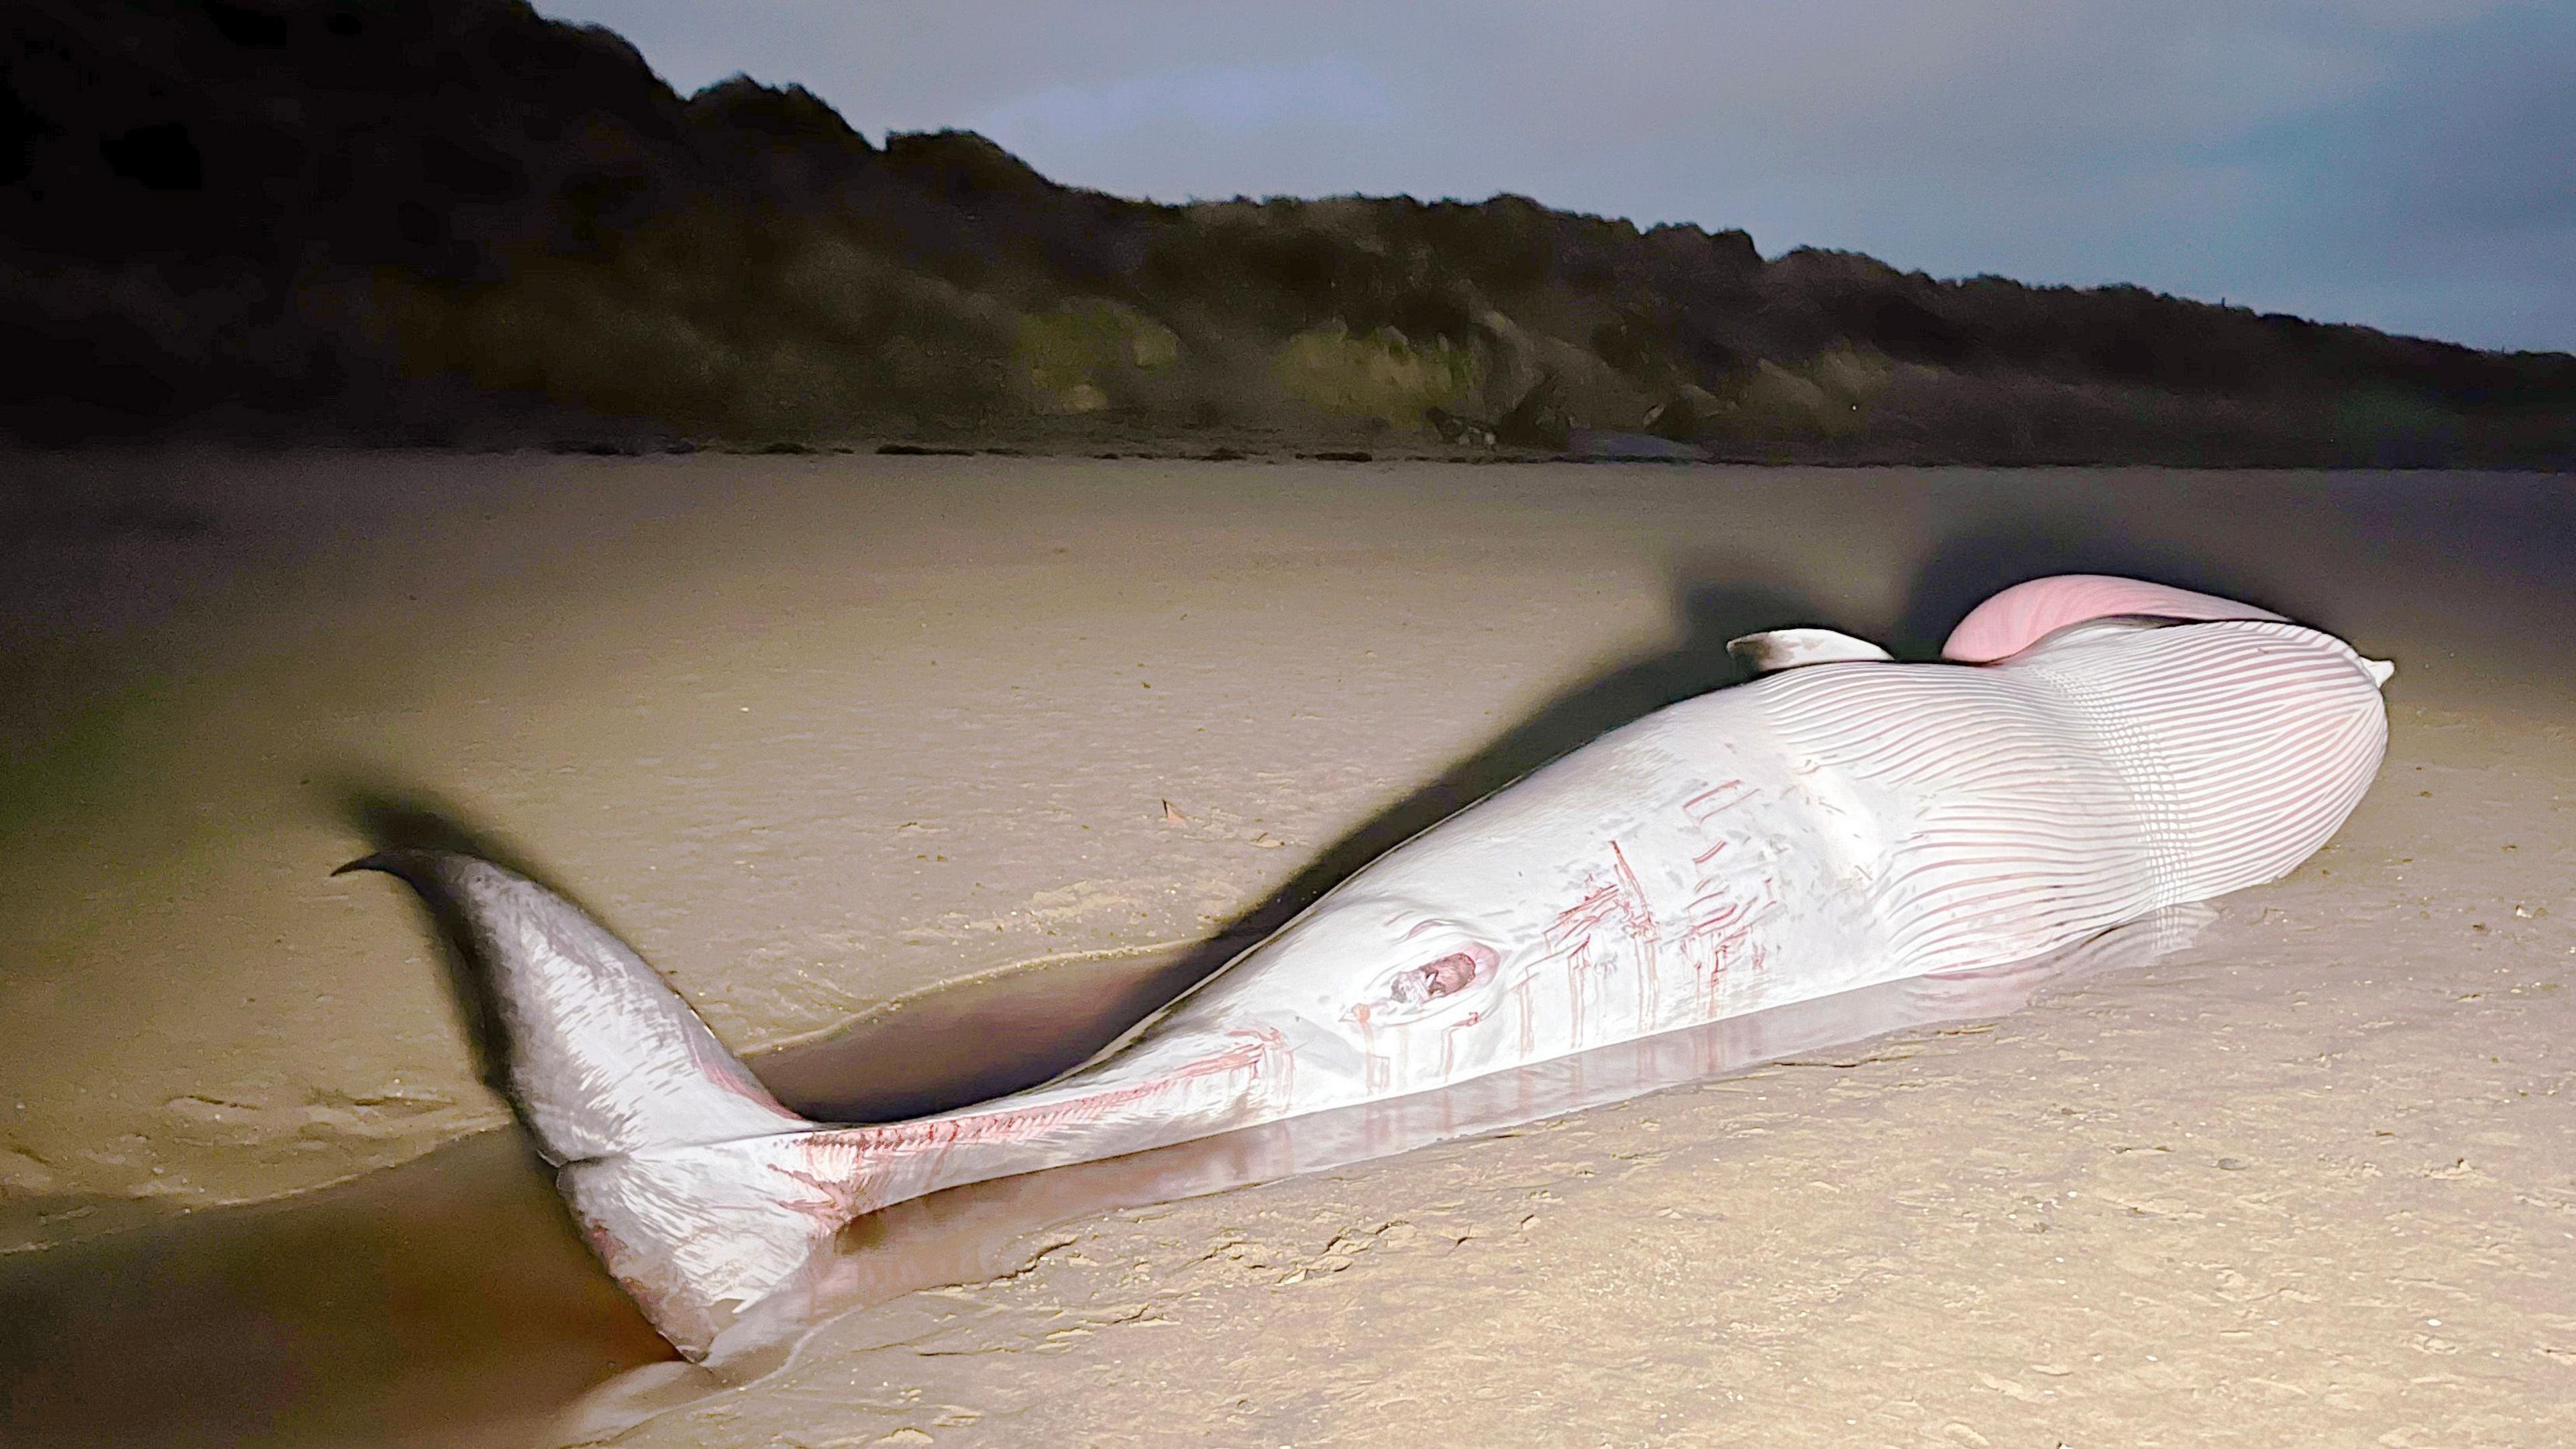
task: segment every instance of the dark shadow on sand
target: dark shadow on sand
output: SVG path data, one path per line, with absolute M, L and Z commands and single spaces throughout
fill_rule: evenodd
M 1574 686 L 1366 823 L 1323 849 L 1292 880 L 1194 946 L 1149 958 L 1117 955 L 1050 963 L 897 1001 L 826 1036 L 764 1054 L 749 1064 L 783 1102 L 823 1121 L 886 1121 L 936 1113 L 1033 1086 L 1068 1071 L 1273 932 L 1331 888 L 1402 842 L 1533 770 L 1659 708 L 1742 679 L 1726 642 L 1762 629 L 1825 622 L 1799 592 L 1736 577 L 1678 579 L 1675 591 L 1683 631 L 1674 647 L 1621 665 Z
M 580 906 L 580 897 L 499 832 L 467 822 L 463 809 L 425 789 L 398 784 L 384 772 L 344 768 L 322 772 L 316 788 L 333 814 L 368 846 L 365 854 L 340 868 L 342 872 L 368 868 L 403 876 L 402 857 L 415 852 L 466 854 L 500 865 Z M 499 1007 L 486 970 L 476 956 L 470 926 L 442 890 L 415 890 L 410 893 L 431 925 L 452 1001 L 480 1082 L 505 1097 L 509 1044 L 499 1026 Z
M 1156 953 L 1107 952 L 1046 963 L 897 999 L 821 1037 L 757 1055 L 748 1064 L 787 1106 L 819 1121 L 896 1121 L 945 1111 L 1043 1083 L 1084 1061 L 1277 929 L 1326 892 L 1404 841 L 1538 768 L 1666 705 L 1739 682 L 1744 675 L 1725 645 L 1743 634 L 1792 625 L 1840 625 L 1801 588 L 1721 558 L 1677 570 L 1673 592 L 1680 631 L 1673 645 L 1578 682 L 1353 831 L 1324 847 L 1290 881 L 1192 946 Z M 1933 549 L 1919 569 L 1890 646 L 1902 657 L 1932 658 L 1949 628 L 1976 602 L 2011 583 L 2062 572 L 2122 573 L 2262 602 L 2259 589 L 2197 565 L 2180 550 L 2139 546 L 2083 519 L 1964 534 Z M 579 901 L 524 852 L 430 792 L 378 775 L 343 772 L 329 789 L 335 812 L 376 851 L 445 850 L 478 854 Z M 496 1085 L 504 1044 L 488 1028 L 492 1009 L 460 920 L 425 904 L 442 944 L 450 980 L 485 1080 Z
M 1277 929 L 1319 897 L 1399 844 L 1540 767 L 1666 705 L 1739 682 L 1744 676 L 1725 645 L 1742 634 L 1795 625 L 1844 626 L 1799 586 L 1737 559 L 1694 560 L 1676 571 L 1672 590 L 1680 629 L 1674 644 L 1576 683 L 1364 824 L 1323 848 L 1290 881 L 1204 938 L 1175 952 L 1108 952 L 1056 960 L 891 1001 L 823 1036 L 757 1055 L 748 1064 L 787 1106 L 819 1121 L 896 1121 L 945 1111 L 1040 1084 L 1078 1065 Z M 1917 569 L 1889 646 L 1900 658 L 1933 659 L 1949 629 L 1978 601 L 2015 582 L 2067 572 L 2116 573 L 2269 604 L 2259 584 L 2198 561 L 2183 545 L 2151 545 L 2121 536 L 2110 519 L 2043 517 L 2009 526 L 1962 532 L 1931 549 Z M 332 807 L 375 851 L 462 850 L 501 864 L 578 901 L 525 853 L 434 794 L 378 774 L 343 772 L 329 788 Z M 495 1083 L 504 1046 L 488 1028 L 492 1010 L 460 922 L 426 905 L 440 936 L 452 985 L 487 1082 Z

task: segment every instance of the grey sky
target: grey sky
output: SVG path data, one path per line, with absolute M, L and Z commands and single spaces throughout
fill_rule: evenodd
M 2568 0 L 1636 0 L 1267 0 L 538 0 L 545 12 L 617 29 L 683 92 L 737 72 L 815 89 L 867 134 L 957 126 L 983 131 L 1057 180 L 1150 198 L 1365 192 L 1474 199 L 1513 190 L 1565 209 L 1748 228 L 1767 255 L 1802 244 L 1853 249 L 1946 277 L 1989 271 L 2034 282 L 2136 282 L 2162 290 L 2500 347 L 2576 348 L 2576 11 Z

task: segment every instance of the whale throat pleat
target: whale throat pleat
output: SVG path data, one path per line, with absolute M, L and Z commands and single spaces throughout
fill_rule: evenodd
M 1959 670 L 1809 669 L 1763 682 L 1767 712 L 1792 752 L 1840 774 L 1890 816 L 1871 888 L 1890 933 L 1889 975 L 1956 970 L 2055 948 L 2160 907 L 2196 901 L 2280 877 L 2323 844 L 2357 804 L 2386 748 L 2385 716 L 2374 674 L 2338 640 L 2285 622 L 2231 621 L 2140 630 L 2107 626 L 2070 630 L 1997 666 Z

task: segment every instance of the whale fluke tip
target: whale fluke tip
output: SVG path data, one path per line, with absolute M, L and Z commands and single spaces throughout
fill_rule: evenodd
M 395 849 L 374 852 L 339 866 L 329 873 L 334 877 L 365 871 L 379 872 L 408 879 L 415 869 L 432 859 L 433 852 Z

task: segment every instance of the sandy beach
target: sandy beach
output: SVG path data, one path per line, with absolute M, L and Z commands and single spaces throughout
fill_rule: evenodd
M 2396 661 L 2389 763 L 2345 834 L 2287 881 L 2234 896 L 2188 948 L 1990 1021 L 1925 1027 L 1529 1126 L 1183 1202 L 1110 1207 L 995 1243 L 958 1272 L 827 1323 L 787 1366 L 624 1431 L 632 1444 L 2548 1444 L 2576 1439 L 2576 910 L 2565 889 L 2576 860 L 2576 494 L 2564 476 L 877 457 L 125 453 L 0 460 L 0 998 L 0 1382 L 23 1442 L 542 1443 L 581 1437 L 582 1393 L 662 1355 L 564 1228 L 472 1066 L 424 920 L 389 882 L 328 874 L 377 842 L 471 841 L 561 885 L 636 946 L 744 1053 L 877 1021 L 855 1073 L 962 982 L 1065 1000 L 958 1058 L 956 1031 L 867 1082 L 790 1090 L 912 1105 L 1043 1076 L 1139 994 L 1167 990 L 1415 829 L 1652 706 L 1733 680 L 1722 641 L 1760 627 L 1820 622 L 1921 657 L 1992 588 L 2048 571 L 2134 572 L 2258 601 Z

